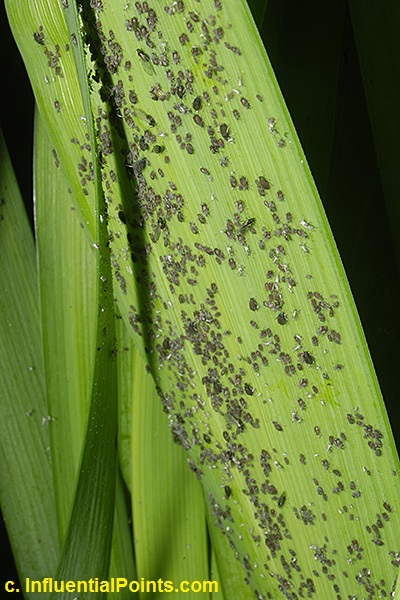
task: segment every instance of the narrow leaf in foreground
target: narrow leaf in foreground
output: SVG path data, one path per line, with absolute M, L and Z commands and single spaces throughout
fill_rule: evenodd
M 70 32 L 78 42 L 74 50 L 75 61 L 80 75 L 82 99 L 85 107 L 88 135 L 91 143 L 93 178 L 95 183 L 97 226 L 95 249 L 97 253 L 97 310 L 96 343 L 91 401 L 86 435 L 76 495 L 58 575 L 59 580 L 84 580 L 89 588 L 82 591 L 94 592 L 91 597 L 102 597 L 105 590 L 95 585 L 97 580 L 102 581 L 108 579 L 113 526 L 116 474 L 117 444 L 117 390 L 116 347 L 112 283 L 107 224 L 107 210 L 101 185 L 96 142 L 94 135 L 84 60 L 76 5 L 72 2 L 67 12 Z M 64 588 L 58 598 L 67 598 L 71 594 Z
M 21 582 L 28 578 L 39 580 L 55 573 L 59 551 L 59 543 L 50 457 L 49 429 L 51 422 L 47 411 L 39 314 L 37 277 L 33 236 L 18 187 L 2 133 L 0 132 L 0 357 L 2 373 L 0 380 L 0 502 Z M 29 596 L 44 600 L 46 594 L 36 593 Z
M 40 298 L 47 392 L 50 421 L 50 430 L 53 474 L 60 538 L 64 538 L 73 501 L 87 418 L 93 364 L 95 323 L 96 260 L 94 250 L 88 246 L 84 232 L 77 226 L 77 215 L 71 204 L 71 197 L 41 117 L 38 112 L 35 116 L 35 221 L 39 268 Z M 134 568 L 131 533 L 127 511 L 127 502 L 120 480 L 117 486 L 110 570 L 109 577 L 134 579 Z M 118 591 L 119 600 L 129 596 L 129 590 Z

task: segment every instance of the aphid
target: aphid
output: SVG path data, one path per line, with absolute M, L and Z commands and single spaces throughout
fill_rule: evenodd
M 254 223 L 255 219 L 256 218 L 251 218 L 247 220 L 239 227 L 238 233 L 243 233 L 244 230 L 249 227 Z
M 225 494 L 226 499 L 228 499 L 230 496 L 232 492 L 230 487 L 227 484 L 224 488 Z
M 283 429 L 281 425 L 276 421 L 273 421 L 273 424 L 276 430 L 281 432 L 282 430 L 283 432 Z
M 383 546 L 384 544 L 384 542 L 380 539 L 372 539 L 372 542 L 377 545 L 379 546 Z
M 277 317 L 277 321 L 279 323 L 277 324 L 284 325 L 287 323 L 287 317 L 285 313 L 284 312 L 280 312 Z
M 147 114 L 146 113 L 145 118 L 147 122 L 150 127 L 154 127 L 156 123 L 154 118 L 151 115 Z
M 140 49 L 137 49 L 137 53 L 140 59 L 141 59 L 141 63 L 143 67 L 147 74 L 152 75 L 154 74 L 154 68 L 150 60 L 150 57 L 144 52 Z
M 247 179 L 243 176 L 241 176 L 239 182 L 239 189 L 244 190 L 248 190 L 248 184 Z
M 284 493 L 283 491 L 278 499 L 278 503 L 277 503 L 279 508 L 282 508 L 286 501 L 286 493 L 284 490 Z
M 251 395 L 250 396 L 254 394 L 254 388 L 253 388 L 247 383 L 245 383 L 244 386 L 245 391 L 247 395 Z
M 33 33 L 33 37 L 36 43 L 37 43 L 40 45 L 44 45 L 44 37 L 43 28 L 40 28 L 39 32 L 35 32 Z
M 201 203 L 201 209 L 204 216 L 208 216 L 209 212 L 209 208 L 208 208 L 207 204 L 203 203 L 202 205 Z
M 143 136 L 142 135 L 139 141 L 139 145 L 141 150 L 144 151 L 148 149 L 148 144 L 145 137 Z
M 199 111 L 201 107 L 202 101 L 200 96 L 197 96 L 193 101 L 193 102 L 192 106 L 195 111 Z
M 146 165 L 147 161 L 146 162 L 146 158 L 142 158 L 134 163 L 133 165 L 127 165 L 130 166 L 132 168 L 135 175 L 139 175 L 142 171 Z
M 194 122 L 199 126 L 202 127 L 204 127 L 204 123 L 201 117 L 197 114 L 196 113 L 193 117 Z
M 304 353 L 303 351 L 302 357 L 305 363 L 310 365 L 313 364 L 314 360 L 314 359 L 311 354 L 306 351 Z
M 250 298 L 249 302 L 249 306 L 250 310 L 255 311 L 258 309 L 258 305 L 257 301 L 254 298 Z
M 250 104 L 246 98 L 242 97 L 241 96 L 240 101 L 242 105 L 246 110 L 250 109 Z
M 220 133 L 222 137 L 226 140 L 230 139 L 229 138 L 229 132 L 227 124 L 224 123 L 220 125 Z

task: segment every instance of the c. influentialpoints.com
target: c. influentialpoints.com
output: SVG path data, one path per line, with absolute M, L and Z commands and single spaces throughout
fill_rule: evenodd
M 60 593 L 67 592 L 71 593 L 104 592 L 118 592 L 128 589 L 131 593 L 143 592 L 193 592 L 197 593 L 206 592 L 218 592 L 218 581 L 190 581 L 182 580 L 176 586 L 172 581 L 160 579 L 156 580 L 148 580 L 142 577 L 140 581 L 123 578 L 112 578 L 109 580 L 100 580 L 97 578 L 93 578 L 86 580 L 59 580 L 51 578 L 45 578 L 42 580 L 32 580 L 26 577 L 25 582 L 25 593 Z M 14 582 L 8 580 L 5 585 L 6 592 L 13 592 L 20 591 L 15 589 Z

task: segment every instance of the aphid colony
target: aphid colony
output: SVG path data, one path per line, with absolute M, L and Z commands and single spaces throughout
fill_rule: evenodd
M 112 262 L 116 281 L 125 296 L 132 285 L 124 263 L 129 261 L 143 295 L 137 306 L 129 305 L 129 322 L 134 332 L 142 338 L 175 441 L 191 452 L 191 468 L 200 479 L 207 469 L 219 472 L 221 493 L 207 496 L 214 519 L 242 564 L 246 582 L 252 582 L 260 598 L 268 597 L 260 584 L 265 577 L 275 582 L 285 597 L 318 597 L 318 581 L 322 576 L 329 581 L 337 599 L 347 597 L 341 590 L 332 540 L 317 540 L 308 549 L 311 562 L 295 550 L 290 523 L 295 519 L 309 537 L 315 524 L 328 520 L 340 497 L 340 510 L 356 532 L 345 543 L 347 561 L 361 561 L 366 538 L 378 548 L 385 546 L 392 506 L 385 500 L 371 522 L 359 524 L 357 508 L 364 484 L 362 477 L 347 478 L 337 469 L 336 456 L 347 451 L 349 430 L 356 430 L 375 458 L 383 453 L 383 436 L 378 428 L 367 423 L 359 410 L 342 414 L 339 431 L 326 431 L 315 407 L 323 411 L 325 389 L 345 374 L 342 348 L 346 342 L 335 320 L 340 307 L 336 296 L 296 276 L 292 264 L 298 254 L 307 261 L 317 229 L 307 215 L 300 215 L 268 170 L 255 166 L 245 169 L 233 151 L 245 119 L 263 100 L 247 88 L 245 76 L 240 76 L 236 92 L 231 89 L 223 52 L 229 52 L 240 62 L 245 53 L 233 43 L 236 34 L 226 26 L 221 1 L 196 3 L 195 7 L 177 0 L 159 7 L 147 2 L 132 2 L 124 15 L 125 30 L 137 43 L 136 53 L 126 54 L 112 31 L 104 32 L 100 8 L 95 19 L 103 64 L 99 69 L 100 77 L 116 76 L 106 92 L 110 110 L 98 109 L 96 123 L 107 201 L 115 216 L 111 232 Z M 182 184 L 175 176 L 173 146 L 188 155 L 199 193 L 194 199 L 182 192 Z M 93 174 L 87 137 L 83 143 L 73 140 L 82 153 L 77 170 L 85 196 Z M 110 121 L 122 137 L 122 122 L 128 140 L 123 151 L 126 173 L 107 167 L 115 151 Z M 308 428 L 318 460 L 307 447 L 286 453 L 287 440 L 300 427 Z M 313 490 L 303 502 L 282 483 L 293 475 L 293 464 Z M 59 76 L 60 48 L 48 52 L 45 33 L 39 28 L 33 40 L 44 49 L 51 69 Z M 267 394 L 270 377 L 280 372 L 289 391 L 279 403 Z M 216 228 L 213 217 L 222 213 L 213 184 L 224 173 L 226 201 L 224 221 Z M 239 285 L 248 319 L 240 323 L 226 311 L 229 303 L 236 305 L 235 285 Z M 264 565 L 255 567 L 241 545 L 243 535 L 251 539 L 254 549 L 262 545 Z M 363 566 L 358 570 L 360 595 L 372 587 L 386 594 L 391 582 L 377 586 Z M 174 43 L 162 30 L 160 10 L 169 18 L 179 18 L 181 29 Z M 256 525 L 251 531 L 241 531 L 239 505 L 250 502 Z M 122 183 L 134 191 L 128 202 L 113 206 L 113 184 Z M 263 119 L 266 135 L 275 136 L 284 153 L 276 118 Z M 251 282 L 251 267 L 254 256 L 263 264 L 262 285 Z M 143 72 L 147 95 L 135 88 L 135 68 Z M 261 447 L 257 456 L 249 448 L 248 441 L 257 435 Z M 216 415 L 224 425 L 222 433 L 215 432 L 210 415 Z M 305 317 L 314 323 L 313 335 L 305 335 L 303 325 Z M 397 550 L 386 548 L 394 563 L 400 564 Z M 334 362 L 324 356 L 328 347 L 336 351 Z M 231 482 L 234 477 L 242 483 L 239 495 Z M 204 274 L 211 263 L 214 267 L 212 280 Z M 62 111 L 62 103 L 54 101 L 55 112 Z M 367 466 L 364 478 L 372 476 Z

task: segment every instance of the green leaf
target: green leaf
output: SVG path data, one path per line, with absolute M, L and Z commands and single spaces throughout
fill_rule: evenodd
M 52 459 L 60 536 L 64 539 L 75 492 L 77 474 L 82 451 L 89 407 L 94 357 L 96 294 L 96 254 L 88 245 L 83 231 L 79 226 L 71 195 L 68 191 L 68 185 L 60 171 L 58 157 L 49 139 L 41 115 L 37 112 L 35 120 L 35 226 L 37 244 L 44 357 L 45 357 L 46 385 L 49 406 Z
M 21 581 L 26 578 L 39 579 L 54 574 L 57 563 L 59 547 L 50 457 L 49 420 L 46 398 L 38 300 L 37 277 L 33 237 L 4 140 L 0 133 L 0 277 L 2 283 L 0 289 L 0 347 L 2 370 L 0 381 L 0 444 L 1 458 L 0 491 L 1 505 Z M 45 598 L 45 594 L 34 593 L 28 597 Z
M 118 330 L 120 348 L 119 375 L 120 391 L 124 390 L 120 421 L 131 424 L 130 443 L 130 457 L 123 458 L 123 463 L 132 470 L 129 476 L 132 498 L 132 513 L 134 529 L 135 556 L 139 580 L 160 582 L 154 591 L 162 594 L 166 586 L 173 585 L 177 590 L 180 581 L 207 581 L 209 577 L 208 540 L 204 503 L 201 486 L 188 469 L 186 454 L 173 441 L 167 425 L 168 420 L 160 405 L 152 377 L 146 372 L 144 362 L 129 338 L 124 324 L 120 322 Z M 183 592 L 186 598 L 194 597 L 194 592 Z
M 248 8 L 244 2 L 188 2 L 157 7 L 103 2 L 94 12 L 86 7 L 81 16 L 93 78 L 91 96 L 102 159 L 102 176 L 110 213 L 109 230 L 116 295 L 120 313 L 130 327 L 135 344 L 145 358 L 173 432 L 187 451 L 199 475 L 218 535 L 224 536 L 233 553 L 225 560 L 240 561 L 245 582 L 257 597 L 285 595 L 319 597 L 366 595 L 372 589 L 388 597 L 398 568 L 398 459 L 383 402 L 348 283 L 301 147 Z M 70 144 L 71 122 L 78 131 L 79 105 L 67 102 L 59 113 L 45 112 L 50 132 L 58 128 L 53 140 L 66 163 L 64 170 L 73 189 L 79 189 L 76 148 Z M 31 69 L 28 60 L 33 42 L 21 36 L 19 41 L 38 96 L 49 97 L 41 80 L 48 67 L 43 53 Z M 48 25 L 48 13 L 44 10 L 31 28 L 45 22 L 43 50 L 66 41 Z M 68 51 L 62 51 L 63 77 L 57 84 L 64 90 L 76 90 L 77 78 L 70 72 Z M 94 190 L 84 183 L 89 197 L 76 197 L 82 215 Z M 89 239 L 94 218 L 87 219 Z M 81 131 L 79 149 L 85 156 Z
M 93 378 L 87 428 L 75 498 L 57 578 L 62 581 L 84 579 L 92 597 L 101 597 L 104 590 L 90 585 L 92 579 L 106 580 L 109 572 L 115 492 L 117 444 L 117 380 L 116 376 L 114 310 L 113 303 L 110 259 L 108 246 L 107 211 L 100 182 L 100 176 L 88 92 L 88 84 L 84 73 L 82 44 L 79 40 L 75 53 L 76 66 L 81 75 L 81 91 L 86 113 L 85 119 L 88 130 L 88 138 L 91 142 L 93 177 L 95 184 L 97 223 L 96 243 L 97 257 L 97 316 Z M 78 32 L 78 19 L 76 6 L 71 4 L 70 9 L 67 10 L 71 35 Z M 70 590 L 63 589 L 59 597 L 68 597 Z
M 46 386 L 49 404 L 49 425 L 51 436 L 52 461 L 61 540 L 65 535 L 73 500 L 87 417 L 93 364 L 96 273 L 96 264 L 94 252 L 88 245 L 83 231 L 77 224 L 77 219 L 65 181 L 59 169 L 58 158 L 51 146 L 40 115 L 36 114 L 35 127 L 35 220 L 40 280 L 40 298 L 46 373 Z M 117 488 L 110 577 L 124 577 L 129 580 L 134 578 L 134 567 L 126 502 L 120 481 Z M 120 599 L 129 593 L 125 590 L 118 593 Z

